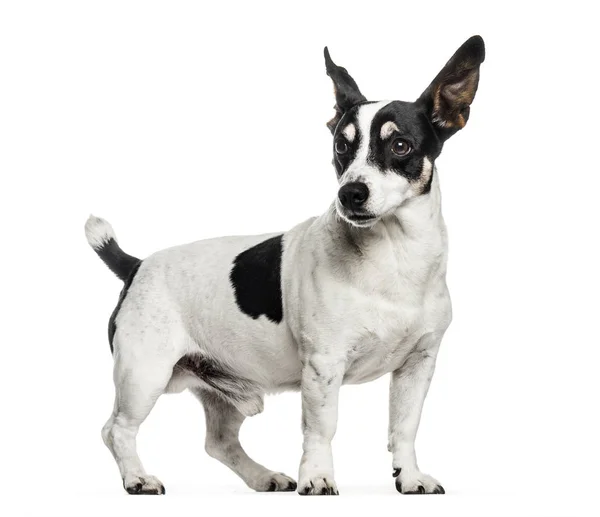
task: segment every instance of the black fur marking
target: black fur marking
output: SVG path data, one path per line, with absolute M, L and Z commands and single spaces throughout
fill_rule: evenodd
M 411 182 L 419 184 L 419 194 L 430 193 L 434 170 L 424 184 L 420 178 L 425 156 L 433 163 L 442 150 L 443 143 L 466 124 L 479 81 L 479 68 L 485 57 L 485 46 L 481 36 L 473 36 L 462 45 L 419 98 L 414 102 L 394 101 L 380 110 L 373 120 L 370 130 L 370 148 L 367 160 L 383 171 L 391 170 L 405 177 Z M 333 79 L 336 93 L 336 116 L 327 124 L 334 136 L 334 164 L 338 177 L 342 176 L 355 157 L 361 136 L 357 125 L 357 137 L 348 152 L 341 155 L 335 152 L 335 142 L 344 138 L 340 131 L 350 122 L 355 122 L 358 106 L 368 103 L 346 70 L 334 64 L 326 50 L 325 55 L 328 75 Z M 390 151 L 394 138 L 402 138 L 410 143 L 413 151 L 402 158 Z M 380 133 L 382 125 L 392 120 L 399 129 L 389 137 L 382 140 Z
M 485 61 L 485 45 L 483 39 L 479 36 L 472 36 L 454 54 L 417 101 L 418 104 L 424 105 L 429 116 L 433 121 L 440 137 L 444 142 L 464 126 L 468 120 L 470 112 L 470 106 L 474 99 L 478 87 L 480 66 Z
M 252 398 L 260 389 L 254 382 L 237 376 L 233 374 L 224 366 L 214 359 L 204 356 L 199 355 L 187 355 L 183 357 L 175 364 L 174 371 L 178 369 L 194 374 L 206 384 L 217 392 L 226 399 L 233 401 L 242 402 Z
M 376 166 L 381 170 L 390 170 L 406 178 L 410 181 L 419 181 L 423 168 L 423 160 L 426 156 L 433 163 L 442 150 L 442 144 L 423 107 L 414 103 L 394 101 L 381 109 L 373 118 L 370 137 L 368 161 Z M 413 151 L 402 158 L 392 152 L 392 143 L 398 137 L 408 142 Z M 387 138 L 381 139 L 381 128 L 387 122 L 393 122 L 399 130 L 394 132 Z M 430 191 L 431 182 L 429 180 L 422 193 Z
M 94 250 L 116 276 L 120 278 L 121 280 L 126 281 L 134 268 L 139 267 L 140 259 L 129 255 L 122 250 L 114 238 L 112 238 L 104 243 L 98 248 L 94 248 Z
M 113 344 L 114 336 L 116 332 L 116 318 L 136 274 L 141 264 L 140 260 L 136 259 L 137 263 L 133 265 L 129 273 L 125 280 L 125 283 L 121 291 L 118 302 L 109 320 L 108 329 L 108 336 L 111 353 L 112 354 L 114 349 Z
M 405 177 L 410 181 L 417 182 L 420 178 L 423 168 L 423 159 L 426 157 L 433 163 L 442 151 L 442 141 L 431 122 L 423 105 L 417 103 L 394 101 L 381 109 L 374 117 L 370 126 L 368 162 L 383 171 L 389 170 Z M 334 133 L 333 144 L 334 164 L 338 177 L 342 176 L 355 158 L 363 136 L 359 127 L 357 117 L 360 107 L 371 102 L 363 102 L 351 108 L 341 119 Z M 391 151 L 391 144 L 397 138 L 401 138 L 407 141 L 413 149 L 411 153 L 404 157 L 399 157 Z M 386 139 L 381 139 L 381 129 L 384 124 L 391 121 L 395 123 L 399 129 Z M 356 126 L 356 135 L 353 142 L 348 142 L 341 133 L 350 122 Z M 341 155 L 335 152 L 335 144 L 339 139 L 344 139 L 349 147 L 349 151 Z M 425 194 L 430 191 L 433 175 L 433 171 L 428 181 L 423 187 L 420 193 Z
M 358 111 L 358 106 L 350 110 L 342 117 L 334 136 L 333 142 L 334 166 L 339 178 L 351 162 L 354 160 L 361 141 L 361 136 L 359 130 L 356 116 Z M 353 124 L 356 129 L 355 137 L 352 142 L 346 139 L 342 132 L 349 124 Z M 348 151 L 343 154 L 336 153 L 335 146 L 338 140 L 342 140 L 348 145 Z
M 334 108 L 336 112 L 335 116 L 326 124 L 332 133 L 339 124 L 341 118 L 348 110 L 359 103 L 366 101 L 366 99 L 362 94 L 353 78 L 349 74 L 346 69 L 335 64 L 331 58 L 326 46 L 324 52 L 326 67 L 326 73 L 333 81 L 336 104 Z
M 283 248 L 282 235 L 266 240 L 242 252 L 235 258 L 230 275 L 230 280 L 234 290 L 237 305 L 242 312 L 255 319 L 264 314 L 268 319 L 275 323 L 281 323 L 283 316 L 281 281 L 281 263 Z

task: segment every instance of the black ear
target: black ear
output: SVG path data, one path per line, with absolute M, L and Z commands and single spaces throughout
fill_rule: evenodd
M 479 36 L 473 36 L 466 41 L 456 52 L 417 101 L 425 103 L 433 124 L 439 128 L 443 128 L 446 137 L 450 136 L 457 131 L 464 127 L 469 117 L 470 106 L 474 99 L 479 80 L 479 69 L 485 58 L 485 48 L 483 39 Z
M 332 133 L 344 113 L 355 105 L 366 100 L 360 91 L 355 81 L 349 74 L 345 68 L 336 65 L 331 58 L 327 47 L 325 47 L 324 52 L 327 74 L 333 81 L 336 104 L 334 108 L 337 114 L 327 124 Z

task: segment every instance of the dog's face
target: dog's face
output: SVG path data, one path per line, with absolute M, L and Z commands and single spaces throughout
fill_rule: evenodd
M 334 64 L 325 48 L 326 71 L 333 81 L 336 98 L 336 116 L 327 124 L 333 134 L 333 161 L 340 185 L 336 206 L 338 214 L 350 224 L 360 227 L 372 226 L 382 217 L 393 212 L 409 199 L 429 192 L 434 171 L 434 163 L 445 141 L 466 124 L 479 80 L 479 69 L 485 55 L 483 39 L 475 35 L 463 44 L 421 96 L 414 102 L 390 101 L 370 102 L 362 95 L 355 82 L 345 69 Z

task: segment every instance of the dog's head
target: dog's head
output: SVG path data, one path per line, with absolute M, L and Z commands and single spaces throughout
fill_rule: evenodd
M 429 192 L 434 169 L 434 161 L 440 153 L 445 140 L 464 127 L 469 117 L 470 106 L 477 90 L 480 66 L 485 56 L 484 42 L 480 36 L 473 36 L 460 47 L 425 91 L 415 102 L 392 101 L 370 102 L 363 96 L 354 80 L 345 68 L 335 65 L 325 47 L 326 71 L 333 81 L 336 100 L 336 116 L 327 124 L 333 134 L 334 162 L 340 185 L 336 207 L 340 216 L 354 226 L 365 227 L 371 226 L 380 218 L 394 211 L 406 200 Z

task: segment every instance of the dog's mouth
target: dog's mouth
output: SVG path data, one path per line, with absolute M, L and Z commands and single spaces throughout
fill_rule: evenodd
M 341 218 L 350 224 L 356 227 L 367 228 L 372 226 L 380 218 L 372 213 L 359 213 L 346 211 L 344 208 L 339 206 L 336 207 L 338 213 Z
M 371 215 L 355 214 L 347 216 L 347 217 L 351 222 L 357 226 L 369 226 L 373 224 L 377 220 L 377 216 Z

